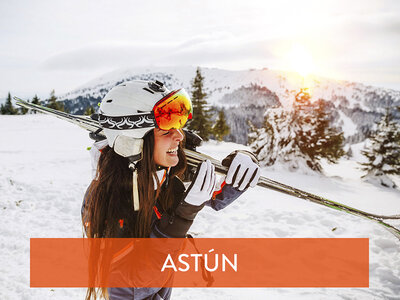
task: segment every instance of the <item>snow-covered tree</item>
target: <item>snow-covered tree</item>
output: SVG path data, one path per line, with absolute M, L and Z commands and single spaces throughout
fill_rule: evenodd
M 223 137 L 229 134 L 230 130 L 229 126 L 226 123 L 225 115 L 223 111 L 224 110 L 220 110 L 216 122 L 212 128 L 212 131 L 214 135 L 218 141 L 222 141 Z
M 310 96 L 306 90 L 301 90 L 296 96 L 291 110 L 286 110 L 281 107 L 277 107 L 267 110 L 264 121 L 264 127 L 254 130 L 249 136 L 250 145 L 253 150 L 262 164 L 268 166 L 278 163 L 287 166 L 289 170 L 295 170 L 300 169 L 305 170 L 310 169 L 321 172 L 320 159 L 325 158 L 332 162 L 336 162 L 338 158 L 344 154 L 343 148 L 343 134 L 336 128 L 330 126 L 328 118 L 321 101 L 314 104 L 310 103 Z
M 387 109 L 385 114 L 382 116 L 381 120 L 377 123 L 376 130 L 369 138 L 369 142 L 365 150 L 361 153 L 367 158 L 367 162 L 361 163 L 362 167 L 362 170 L 367 172 L 362 178 L 369 182 L 378 183 L 387 187 L 396 187 L 396 185 L 388 175 L 400 175 L 400 125 L 394 121 L 389 109 Z
M 250 146 L 263 166 L 270 166 L 276 164 L 276 163 L 286 165 L 289 170 L 296 170 L 300 169 L 304 170 L 309 168 L 312 162 L 309 156 L 301 151 L 300 143 L 301 143 L 299 135 L 301 131 L 299 124 L 295 120 L 295 115 L 293 111 L 288 111 L 281 107 L 275 107 L 267 111 L 264 121 L 264 126 L 255 132 L 250 134 L 250 139 L 256 137 Z
M 193 131 L 199 135 L 203 140 L 207 141 L 211 133 L 211 123 L 209 113 L 207 106 L 206 95 L 203 85 L 204 77 L 202 76 L 200 68 L 197 68 L 195 77 L 192 82 L 192 87 L 191 98 L 193 106 L 193 118 L 188 124 L 188 129 Z
M 313 120 L 311 124 L 313 128 L 309 131 L 310 136 L 308 142 L 303 145 L 307 148 L 303 150 L 307 152 L 312 160 L 317 160 L 324 158 L 333 163 L 337 163 L 338 159 L 346 154 L 343 149 L 344 139 L 343 132 L 338 128 L 330 124 L 330 122 L 326 107 L 328 103 L 320 98 L 319 100 L 312 104 L 310 109 L 311 115 L 308 117 Z

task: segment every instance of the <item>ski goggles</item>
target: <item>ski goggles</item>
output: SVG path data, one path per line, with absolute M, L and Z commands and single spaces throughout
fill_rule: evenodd
M 162 130 L 179 129 L 185 125 L 188 120 L 192 118 L 192 111 L 193 113 L 192 104 L 190 98 L 184 89 L 180 89 L 170 93 L 156 103 L 153 109 L 154 117 L 158 128 Z
M 117 130 L 136 129 L 154 127 L 156 127 L 162 130 L 179 129 L 183 127 L 190 118 L 191 120 L 193 110 L 191 101 L 189 96 L 184 89 L 180 89 L 171 92 L 158 101 L 154 106 L 151 112 L 146 112 L 128 116 L 107 116 L 100 113 L 98 117 L 98 121 L 103 128 L 113 129 Z

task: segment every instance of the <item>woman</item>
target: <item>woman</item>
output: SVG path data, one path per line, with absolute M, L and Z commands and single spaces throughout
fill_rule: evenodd
M 185 237 L 198 212 L 207 204 L 216 210 L 222 209 L 239 197 L 250 186 L 255 186 L 260 174 L 258 165 L 254 157 L 249 153 L 235 152 L 229 155 L 223 162 L 229 169 L 225 181 L 217 185 L 214 167 L 209 160 L 202 162 L 198 167 L 195 177 L 187 190 L 181 180 L 186 167 L 186 161 L 183 149 L 184 135 L 181 129 L 192 116 L 192 108 L 190 98 L 183 89 L 169 92 L 160 81 L 131 81 L 115 86 L 104 98 L 100 106 L 99 121 L 103 128 L 107 139 L 107 145 L 100 150 L 96 175 L 86 193 L 82 213 L 87 237 L 103 238 L 134 237 L 142 238 L 151 237 Z M 102 296 L 111 299 L 170 299 L 171 288 L 108 288 L 108 290 L 102 289 Z M 95 290 L 89 287 L 86 299 L 96 296 Z M 93 149 L 100 148 L 97 143 Z

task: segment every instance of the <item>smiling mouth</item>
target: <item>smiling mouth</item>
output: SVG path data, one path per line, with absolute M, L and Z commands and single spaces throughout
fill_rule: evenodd
M 172 154 L 176 153 L 178 149 L 178 147 L 172 149 L 169 149 L 167 152 L 167 153 Z

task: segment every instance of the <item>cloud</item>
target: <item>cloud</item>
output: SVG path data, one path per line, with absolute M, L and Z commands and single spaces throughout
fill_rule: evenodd
M 139 41 L 130 43 L 110 41 L 92 44 L 81 48 L 55 55 L 47 59 L 41 64 L 41 68 L 51 71 L 72 70 L 90 70 L 110 68 L 117 68 L 131 66 L 142 66 L 158 64 L 163 65 L 212 64 L 225 63 L 230 62 L 233 66 L 242 60 L 262 61 L 268 59 L 273 59 L 274 55 L 270 51 L 271 47 L 278 41 L 272 40 L 259 40 L 237 39 L 229 34 L 221 33 L 223 34 L 213 34 L 209 36 L 203 35 L 194 37 L 186 41 L 171 43 L 152 43 Z
M 62 5 L 51 2 L 39 5 L 28 2 L 22 5 L 4 3 L 0 5 L 8 13 L 0 21 L 0 28 L 4 27 L 2 34 L 3 40 L 7 40 L 0 54 L 3 70 L 1 76 L 3 84 L 26 87 L 28 83 L 21 84 L 18 79 L 26 75 L 18 75 L 17 68 L 26 67 L 25 73 L 42 74 L 28 77 L 34 89 L 45 81 L 47 85 L 64 76 L 73 84 L 80 84 L 93 74 L 97 76 L 115 69 L 146 66 L 197 65 L 230 69 L 263 68 L 278 69 L 283 66 L 284 54 L 296 42 L 308 48 L 316 64 L 321 66 L 319 74 L 329 77 L 332 73 L 362 81 L 364 74 L 378 74 L 379 67 L 394 79 L 400 71 L 400 1 L 358 1 L 326 0 L 322 6 L 320 1 L 293 2 L 259 1 L 254 2 L 244 0 L 231 2 L 228 10 L 225 3 L 216 3 L 211 1 L 187 3 L 177 15 L 175 5 L 158 3 L 156 7 L 151 2 L 132 4 L 128 1 L 123 1 L 124 5 L 117 5 L 87 1 L 74 2 Z M 42 80 L 34 82 L 35 78 L 47 77 L 52 80 Z M 61 79 L 60 87 L 68 81 Z M 18 12 L 19 18 L 11 17 Z M 151 21 L 147 15 L 151 12 Z
M 141 42 L 132 43 L 128 42 L 119 42 L 111 41 L 109 42 L 104 42 L 96 43 L 83 47 L 55 55 L 45 60 L 41 65 L 42 68 L 46 70 L 94 70 L 98 69 L 122 67 L 127 65 L 136 64 L 144 64 L 156 57 L 165 51 L 169 51 L 172 46 L 168 44 Z
M 290 37 L 283 37 L 271 39 L 265 39 L 253 37 L 236 37 L 226 32 L 216 32 L 211 34 L 197 35 L 185 40 L 160 43 L 140 41 L 131 42 L 111 41 L 104 41 L 55 55 L 46 60 L 41 66 L 43 70 L 54 72 L 92 72 L 105 73 L 119 68 L 138 67 L 153 65 L 163 66 L 190 65 L 210 66 L 230 69 L 257 68 L 267 67 L 274 69 L 280 69 L 285 65 L 283 53 L 289 50 L 295 40 Z M 381 16 L 377 17 L 352 19 L 347 16 L 342 18 L 342 25 L 331 30 L 331 34 L 321 36 L 317 33 L 298 40 L 308 45 L 317 66 L 317 74 L 324 76 L 359 81 L 367 80 L 371 82 L 373 77 L 379 74 L 381 78 L 398 80 L 398 71 L 400 67 L 400 54 L 393 45 L 399 37 L 393 36 L 393 31 L 387 32 L 388 27 L 394 30 L 396 22 L 394 18 L 387 21 Z M 347 27 L 347 34 L 343 33 Z

